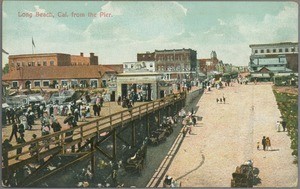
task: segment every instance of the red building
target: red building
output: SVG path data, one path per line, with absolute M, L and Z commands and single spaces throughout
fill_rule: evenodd
M 105 66 L 99 65 L 91 65 L 89 66 L 40 66 L 30 67 L 26 66 L 19 69 L 15 69 L 6 74 L 2 76 L 2 80 L 6 82 L 13 88 L 41 88 L 53 88 L 57 86 L 66 86 L 73 87 L 71 86 L 94 87 L 106 87 L 107 80 L 115 76 L 117 73 L 116 71 Z
M 80 55 L 73 55 L 61 53 L 44 53 L 42 54 L 31 54 L 15 55 L 11 55 L 7 58 L 9 58 L 9 66 L 10 70 L 14 70 L 19 68 L 22 67 L 37 67 L 42 66 L 40 67 L 55 66 L 64 66 L 91 65 L 98 65 L 98 56 L 94 56 L 94 53 L 90 53 L 90 57 L 84 57 L 83 53 L 80 53 Z

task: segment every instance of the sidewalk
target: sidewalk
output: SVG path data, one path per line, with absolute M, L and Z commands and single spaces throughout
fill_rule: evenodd
M 272 90 L 271 83 L 255 85 L 251 83 L 247 85 L 242 85 L 234 83 L 233 87 L 226 87 L 220 90 L 213 88 L 211 92 L 206 92 L 197 104 L 198 108 L 196 115 L 203 117 L 203 120 L 198 122 L 197 126 L 193 128 L 193 134 L 186 136 L 180 148 L 166 174 L 171 176 L 175 179 L 182 183 L 182 187 L 230 187 L 230 182 L 235 168 L 247 160 L 252 158 L 255 167 L 259 169 L 259 177 L 261 183 L 257 183 L 254 187 L 297 187 L 298 175 L 297 165 L 293 164 L 292 150 L 290 148 L 290 140 L 285 132 L 277 132 L 275 125 L 276 121 L 280 120 L 280 114 Z M 262 136 L 270 136 L 273 151 L 265 151 L 256 149 L 257 140 L 261 143 Z M 226 99 L 226 104 L 221 104 L 216 102 L 216 98 L 220 98 L 224 96 Z M 162 181 L 159 186 L 162 187 Z

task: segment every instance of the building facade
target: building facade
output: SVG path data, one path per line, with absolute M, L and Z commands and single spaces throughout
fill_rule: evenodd
M 155 69 L 155 62 L 153 61 L 138 61 L 136 62 L 125 62 L 123 63 L 123 67 L 124 73 L 129 72 L 131 72 L 135 70 L 142 70 L 146 72 L 153 72 L 157 71 Z
M 251 54 L 254 55 L 260 55 L 275 54 L 280 55 L 285 54 L 291 54 L 298 53 L 298 43 L 288 42 L 282 42 L 284 43 L 279 43 L 261 44 L 252 44 L 248 46 L 251 48 Z
M 145 64 L 146 69 L 151 71 L 155 71 L 162 74 L 163 80 L 176 80 L 181 81 L 186 79 L 189 80 L 195 77 L 198 70 L 197 65 L 197 51 L 191 49 L 187 49 L 183 48 L 184 49 L 160 50 L 155 50 L 154 52 L 138 53 L 137 56 L 138 64 Z M 128 63 L 124 64 L 124 69 L 126 69 L 125 66 L 133 68 L 133 63 Z
M 195 50 L 189 49 L 175 49 L 171 50 L 155 50 L 155 54 L 156 70 L 159 71 L 163 72 L 168 71 L 175 71 L 179 72 L 181 71 L 185 72 L 196 71 L 197 63 L 197 53 Z
M 249 70 L 252 78 L 271 78 L 273 73 L 276 77 L 277 76 L 289 75 L 294 72 L 291 69 L 287 68 L 287 60 L 286 55 L 251 55 L 250 57 Z
M 255 59 L 255 57 L 259 57 L 264 56 L 268 57 L 269 54 L 272 57 L 281 55 L 285 55 L 287 63 L 286 64 L 286 68 L 290 69 L 295 72 L 298 72 L 298 53 L 299 49 L 298 47 L 298 43 L 292 42 L 283 42 L 281 43 L 259 44 L 253 44 L 248 46 L 251 48 L 251 55 L 250 59 Z
M 198 64 L 199 73 L 200 72 L 206 74 L 210 72 L 212 72 L 217 71 L 218 67 L 219 61 L 217 57 L 217 53 L 214 51 L 212 51 L 210 55 L 210 58 L 206 58 L 200 59 L 197 60 Z
M 91 88 L 107 87 L 107 82 L 116 82 L 115 80 L 117 72 L 104 66 L 100 65 L 91 65 L 89 66 L 49 66 L 41 67 L 43 66 L 29 67 L 25 66 L 20 69 L 13 70 L 6 74 L 2 76 L 2 80 L 8 83 L 11 88 L 28 89 L 50 88 L 71 87 L 93 87 Z
M 40 67 L 55 66 L 71 66 L 94 65 L 98 65 L 98 56 L 95 56 L 94 53 L 90 53 L 90 57 L 84 57 L 84 53 L 80 53 L 80 55 L 73 55 L 61 53 L 45 53 L 41 54 L 33 54 L 15 55 L 11 55 L 7 58 L 9 58 L 9 67 L 10 71 L 17 69 L 21 67 L 37 67 L 42 66 Z

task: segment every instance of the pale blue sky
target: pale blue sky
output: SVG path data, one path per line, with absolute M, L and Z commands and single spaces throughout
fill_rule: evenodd
M 94 52 L 99 58 L 99 63 L 104 64 L 112 63 L 119 64 L 128 61 L 135 61 L 137 53 L 162 49 L 168 49 L 191 48 L 197 51 L 198 58 L 209 58 L 211 50 L 215 50 L 221 60 L 226 63 L 231 63 L 235 65 L 248 65 L 250 52 L 249 44 L 283 42 L 289 41 L 298 43 L 298 5 L 293 2 L 205 2 L 186 1 L 162 2 L 157 1 L 137 2 L 130 1 L 126 2 L 93 1 L 89 2 L 55 1 L 3 1 L 3 48 L 12 55 L 17 54 L 32 54 L 31 38 L 33 37 L 36 46 L 35 53 L 57 52 L 75 54 L 83 52 L 88 56 L 88 52 Z M 20 17 L 20 13 L 33 13 L 38 12 L 50 12 L 55 16 L 50 18 Z M 98 13 L 103 12 L 111 13 L 113 17 L 101 18 L 95 18 L 87 17 L 88 12 Z M 71 18 L 71 12 L 85 13 L 85 18 Z M 70 17 L 58 17 L 59 12 L 66 12 Z M 2 62 L 7 63 L 7 55 L 3 54 Z

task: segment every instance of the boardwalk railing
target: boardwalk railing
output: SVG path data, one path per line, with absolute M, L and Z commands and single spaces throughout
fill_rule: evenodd
M 95 136 L 99 136 L 101 133 L 110 131 L 113 129 L 133 120 L 140 118 L 145 115 L 173 104 L 176 102 L 186 100 L 186 93 L 184 92 L 182 93 L 169 95 L 164 98 L 160 99 L 138 106 L 115 113 L 80 125 L 69 129 L 57 132 L 17 145 L 13 146 L 8 149 L 3 149 L 3 158 L 2 167 L 10 170 L 13 170 L 17 168 L 32 162 L 38 161 L 48 156 L 61 153 L 62 154 L 66 153 L 66 149 L 76 144 L 80 144 L 85 141 Z M 17 154 L 16 152 L 18 148 L 22 148 L 22 153 Z M 29 150 L 29 147 L 33 145 L 36 146 Z M 20 161 L 16 161 L 15 158 L 19 158 Z M 68 133 L 73 133 L 72 135 L 68 135 Z M 34 153 L 34 155 L 30 154 Z

